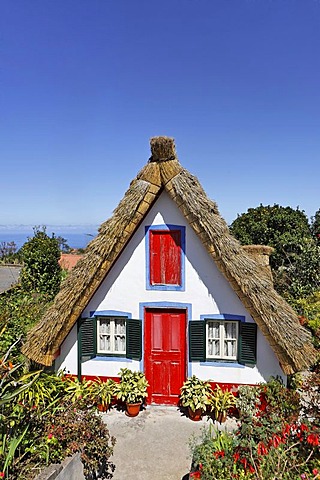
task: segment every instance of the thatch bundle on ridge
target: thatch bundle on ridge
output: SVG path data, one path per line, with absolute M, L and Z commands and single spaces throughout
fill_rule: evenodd
M 271 277 L 268 273 L 266 266 L 257 261 L 258 253 L 266 255 L 270 252 L 267 246 L 257 252 L 257 248 L 242 247 L 230 233 L 226 223 L 219 213 L 216 203 L 209 199 L 197 179 L 181 166 L 177 158 L 173 139 L 166 137 L 156 137 L 151 139 L 151 158 L 133 181 L 116 209 L 112 217 L 100 226 L 98 236 L 90 242 L 84 256 L 69 274 L 55 300 L 42 319 L 31 331 L 23 348 L 23 352 L 35 362 L 45 365 L 51 365 L 55 354 L 99 286 L 145 216 L 161 192 L 165 190 L 180 210 L 202 242 L 203 245 L 244 305 L 270 344 L 286 374 L 306 369 L 316 360 L 316 352 L 312 344 L 310 333 L 301 327 L 297 315 L 282 297 L 274 290 Z

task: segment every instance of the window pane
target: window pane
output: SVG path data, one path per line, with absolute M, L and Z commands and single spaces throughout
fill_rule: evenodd
M 110 336 L 106 335 L 100 335 L 99 338 L 99 350 L 105 352 L 110 351 Z
M 100 319 L 99 322 L 99 333 L 102 334 L 110 334 L 110 320 L 104 320 Z
M 101 335 L 99 337 L 99 350 L 100 350 L 104 351 L 105 349 L 105 336 Z
M 115 336 L 115 352 L 124 352 L 125 350 L 125 337 L 123 336 Z
M 235 339 L 236 337 L 236 323 L 234 322 L 225 322 L 224 324 L 225 334 L 225 338 Z
M 213 355 L 213 341 L 209 339 L 208 342 L 208 355 L 211 356 Z
M 208 343 L 208 355 L 211 356 L 219 356 L 220 354 L 220 344 L 219 340 L 209 340 Z
M 208 337 L 211 338 L 218 339 L 220 336 L 220 323 L 218 322 L 209 322 L 208 327 Z
M 116 319 L 114 320 L 115 324 L 115 334 L 125 335 L 125 320 L 121 319 Z
M 224 342 L 224 355 L 227 357 L 235 357 L 236 355 L 236 341 L 234 340 L 229 340 Z

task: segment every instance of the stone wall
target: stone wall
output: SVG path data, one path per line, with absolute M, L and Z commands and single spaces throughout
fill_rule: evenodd
M 85 478 L 83 472 L 83 465 L 80 458 L 80 452 L 71 457 L 67 457 L 61 464 L 57 464 L 51 465 L 45 469 L 42 473 L 37 476 L 35 480 L 84 480 Z

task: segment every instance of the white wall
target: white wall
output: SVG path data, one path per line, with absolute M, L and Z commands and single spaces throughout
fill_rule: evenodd
M 82 317 L 90 316 L 92 312 L 111 311 L 129 312 L 133 318 L 143 318 L 143 309 L 142 304 L 151 303 L 157 303 L 180 306 L 184 304 L 189 305 L 189 319 L 199 319 L 200 315 L 219 314 L 223 313 L 245 316 L 246 321 L 253 322 L 253 320 L 203 247 L 201 242 L 166 193 L 163 193 L 148 214 L 143 224 L 139 227 L 126 248 L 84 311 Z M 145 226 L 151 225 L 172 224 L 186 227 L 185 287 L 185 291 L 159 291 L 146 289 L 146 267 Z M 277 360 L 263 336 L 258 331 L 258 364 L 254 367 L 235 367 L 212 363 L 210 366 L 194 362 L 188 365 L 187 375 L 195 374 L 201 378 L 205 378 L 214 381 L 228 383 L 256 383 L 266 380 L 272 375 L 283 375 Z M 116 376 L 120 367 L 129 365 L 133 370 L 139 367 L 138 363 L 123 359 L 117 362 L 101 357 L 82 363 L 82 375 L 89 375 Z M 76 374 L 76 335 L 73 329 L 62 346 L 58 364 Z M 140 368 L 144 367 L 141 362 Z

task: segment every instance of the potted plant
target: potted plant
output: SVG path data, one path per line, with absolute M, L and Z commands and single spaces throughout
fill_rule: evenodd
M 214 413 L 214 418 L 220 423 L 226 422 L 227 414 L 230 408 L 235 406 L 236 402 L 236 399 L 233 393 L 227 390 L 222 390 L 220 386 L 216 385 L 215 389 L 214 389 L 210 398 L 211 411 Z
M 147 388 L 149 385 L 147 381 L 143 372 L 133 371 L 127 368 L 121 368 L 119 374 L 120 378 L 120 382 L 115 385 L 115 392 L 116 398 L 126 404 L 126 414 L 131 417 L 139 415 L 140 408 L 143 401 L 147 396 Z
M 77 377 L 67 376 L 69 377 L 65 377 L 65 387 L 66 397 L 73 402 L 79 401 L 79 400 L 88 398 L 89 392 L 89 388 L 90 382 L 84 379 L 80 381 Z
M 92 401 L 97 404 L 98 409 L 103 412 L 107 411 L 114 395 L 115 385 L 115 381 L 111 379 L 106 380 L 108 381 L 102 381 L 99 377 L 95 381 L 91 381 L 89 385 L 89 395 Z
M 195 421 L 199 421 L 206 410 L 208 405 L 210 405 L 210 398 L 212 391 L 210 383 L 201 380 L 194 375 L 186 380 L 180 390 L 180 402 L 182 406 L 188 408 L 188 413 L 190 418 Z

